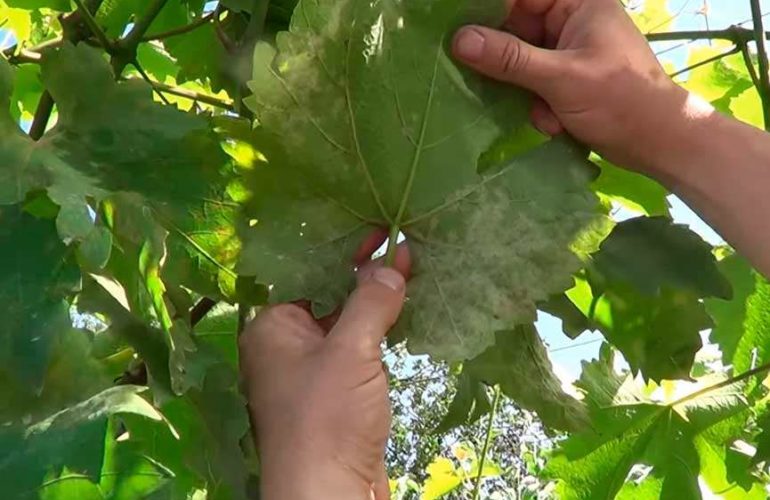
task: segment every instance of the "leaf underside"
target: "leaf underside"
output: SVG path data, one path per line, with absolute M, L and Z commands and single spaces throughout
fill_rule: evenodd
M 351 260 L 362 240 L 376 228 L 399 228 L 407 238 L 414 264 L 405 309 L 393 335 L 407 337 L 411 351 L 449 360 L 471 359 L 493 344 L 496 332 L 535 320 L 535 303 L 568 288 L 583 256 L 594 249 L 608 227 L 588 186 L 596 173 L 580 148 L 565 139 L 552 141 L 479 172 L 479 158 L 501 141 L 519 142 L 527 123 L 528 96 L 484 79 L 456 66 L 447 52 L 448 40 L 460 23 L 501 20 L 502 5 L 499 1 L 434 0 L 426 2 L 305 1 L 299 2 L 289 32 L 277 35 L 277 54 L 269 45 L 259 45 L 255 53 L 252 107 L 260 124 L 276 144 L 274 161 L 260 167 L 251 183 L 255 200 L 248 212 L 255 223 L 243 233 L 244 244 L 239 271 L 273 285 L 271 300 L 279 302 L 310 298 L 317 316 L 332 312 L 344 299 L 353 281 Z

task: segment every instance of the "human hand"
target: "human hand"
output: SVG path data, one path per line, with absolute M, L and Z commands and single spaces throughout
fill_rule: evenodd
M 532 123 L 545 134 L 556 135 L 565 130 L 613 162 L 654 175 L 657 165 L 652 155 L 666 147 L 667 130 L 682 123 L 688 113 L 688 94 L 669 79 L 618 0 L 508 0 L 511 11 L 503 31 L 477 26 L 463 27 L 455 36 L 453 48 L 456 57 L 485 75 L 526 88 L 538 95 L 531 112 Z
M 382 364 L 381 341 L 397 319 L 403 304 L 405 293 L 404 275 L 408 274 L 408 254 L 403 246 L 397 254 L 395 270 L 372 263 L 359 271 L 357 287 L 338 317 L 317 321 L 302 307 L 290 304 L 270 307 L 257 317 L 246 329 L 240 340 L 241 365 L 260 451 L 262 474 L 262 497 L 270 500 L 335 499 L 389 499 L 388 480 L 384 465 L 384 451 L 391 424 L 387 377 Z

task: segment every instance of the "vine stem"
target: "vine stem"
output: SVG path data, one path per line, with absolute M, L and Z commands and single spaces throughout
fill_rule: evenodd
M 50 93 L 46 89 L 41 95 L 31 126 L 29 134 L 33 140 L 38 140 L 44 135 L 54 107 L 54 102 Z M 74 36 L 67 28 L 68 22 L 77 21 L 83 15 L 83 11 L 79 10 L 78 11 L 65 17 L 62 21 L 62 25 L 64 32 L 63 39 L 76 43 L 82 40 L 82 36 L 75 34 Z M 87 3 L 84 7 L 86 12 L 97 11 L 101 5 L 103 0 L 87 0 Z
M 210 22 L 218 13 L 216 10 L 202 16 L 196 20 L 186 25 L 163 32 L 150 35 L 146 35 L 141 38 L 141 41 L 145 42 L 152 41 L 158 41 L 184 34 L 194 30 Z
M 760 86 L 757 88 L 762 101 L 765 129 L 770 131 L 770 64 L 767 53 L 766 40 L 767 35 L 764 31 L 760 0 L 750 0 L 751 10 L 752 15 L 754 40 L 757 47 L 757 54 L 759 70 L 759 80 Z
M 221 108 L 230 111 L 235 111 L 233 103 L 228 100 L 223 100 L 211 95 L 197 92 L 181 87 L 176 87 L 160 82 L 150 80 L 148 83 L 158 91 L 183 98 Z
M 41 95 L 33 119 L 29 132 L 29 137 L 36 141 L 43 137 L 45 132 L 53 109 L 54 103 L 52 96 L 48 91 L 44 91 Z
M 754 35 L 752 30 L 738 26 L 734 26 L 721 30 L 704 30 L 649 33 L 645 36 L 649 42 L 673 41 L 692 40 L 728 40 L 738 44 L 752 40 Z
M 742 373 L 718 383 L 704 388 L 681 398 L 668 405 L 670 407 L 677 406 L 697 398 L 705 394 L 742 381 L 765 372 L 770 371 L 770 363 L 765 364 Z
M 74 0 L 78 10 L 81 14 L 85 23 L 91 32 L 98 40 L 101 45 L 109 52 L 113 49 L 113 44 L 99 26 L 95 18 L 86 6 L 82 0 Z
M 133 28 L 123 41 L 128 47 L 134 47 L 139 44 L 152 23 L 163 8 L 167 2 L 167 0 L 154 0 L 147 11 L 145 15 L 137 20 Z
M 744 63 L 749 73 L 752 82 L 755 87 L 757 87 L 760 85 L 759 78 L 757 74 L 756 69 L 752 60 L 747 43 L 741 43 L 740 48 Z
M 190 311 L 190 322 L 191 326 L 195 326 L 202 321 L 209 312 L 217 305 L 216 301 L 207 297 L 203 297 L 196 303 Z
M 495 395 L 487 424 L 484 443 L 481 456 L 478 465 L 478 472 L 476 476 L 472 499 L 477 500 L 479 499 L 482 476 L 484 467 L 490 446 L 494 419 L 498 409 L 501 397 L 501 391 L 499 385 L 495 387 Z
M 698 62 L 694 64 L 668 75 L 670 78 L 674 78 L 688 72 L 703 66 L 717 61 L 734 54 L 741 52 L 741 47 L 737 45 L 728 51 L 711 57 L 707 59 Z
M 395 261 L 395 257 L 397 248 L 397 244 L 398 236 L 400 232 L 400 227 L 397 225 L 392 225 L 390 231 L 388 238 L 388 244 L 386 253 L 385 258 L 385 266 L 389 267 L 393 267 Z

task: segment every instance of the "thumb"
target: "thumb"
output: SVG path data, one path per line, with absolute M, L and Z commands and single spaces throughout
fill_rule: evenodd
M 558 52 L 533 46 L 509 33 L 479 26 L 468 26 L 459 30 L 454 37 L 453 46 L 454 55 L 461 61 L 485 75 L 500 81 L 511 83 L 541 95 L 547 86 L 553 83 L 563 65 L 562 57 Z
M 405 294 L 405 279 L 399 272 L 393 269 L 383 267 L 377 269 L 364 281 L 360 283 L 348 300 L 337 322 L 330 332 L 327 338 L 332 339 L 366 351 L 379 348 L 380 342 L 397 320 L 403 306 Z

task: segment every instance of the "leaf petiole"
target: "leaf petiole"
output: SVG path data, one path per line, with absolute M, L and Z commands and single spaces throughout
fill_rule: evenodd
M 395 258 L 398 241 L 398 236 L 400 233 L 400 227 L 397 225 L 393 225 L 390 230 L 387 249 L 385 257 L 385 265 L 392 268 L 395 262 Z

